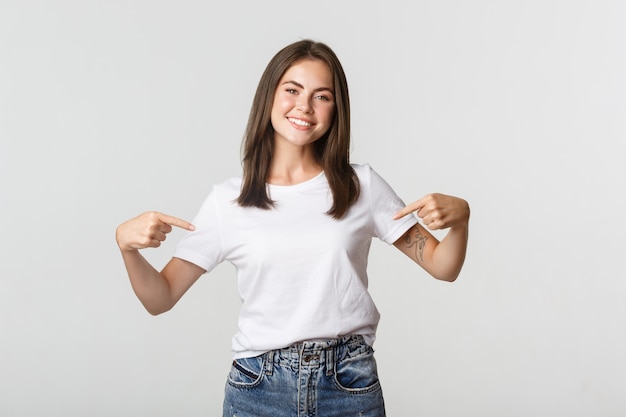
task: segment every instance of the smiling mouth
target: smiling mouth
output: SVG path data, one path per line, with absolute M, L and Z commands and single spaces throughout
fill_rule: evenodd
M 312 123 L 304 121 L 304 120 L 293 118 L 288 118 L 288 120 L 292 123 L 296 124 L 296 125 L 304 127 L 308 127 L 312 126 Z

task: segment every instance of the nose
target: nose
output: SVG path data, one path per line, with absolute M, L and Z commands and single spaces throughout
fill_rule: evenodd
M 297 109 L 304 113 L 310 113 L 312 109 L 309 99 L 305 97 L 301 97 L 299 101 L 296 106 Z

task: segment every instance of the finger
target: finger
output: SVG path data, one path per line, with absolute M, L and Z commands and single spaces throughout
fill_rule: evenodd
M 149 237 L 144 238 L 146 239 L 142 239 L 132 243 L 128 245 L 132 249 L 138 250 L 148 248 L 156 248 L 160 246 L 162 242 L 155 238 Z
M 158 230 L 161 232 L 166 234 L 171 232 L 173 227 L 168 224 L 164 223 L 160 223 L 158 227 Z
M 160 247 L 161 243 L 162 242 L 156 239 L 152 239 L 148 245 L 146 246 L 149 247 L 156 248 Z
M 418 212 L 418 216 L 419 215 L 419 211 L 424 207 L 424 202 L 420 199 L 406 206 L 402 209 L 397 212 L 393 217 L 394 221 L 401 218 L 413 212 Z
M 195 226 L 192 224 L 186 221 L 176 217 L 163 214 L 159 215 L 159 220 L 164 223 L 171 226 L 175 226 L 183 229 L 191 231 L 195 230 Z
M 151 239 L 154 241 L 155 240 L 161 242 L 162 242 L 166 240 L 166 234 L 160 231 L 156 231 L 156 233 L 155 231 L 152 237 L 151 235 Z
M 430 230 L 439 230 L 447 228 L 443 222 L 441 221 L 431 221 L 426 227 Z
M 430 223 L 424 223 L 424 226 L 429 230 L 436 230 L 440 228 L 438 227 L 437 227 L 436 223 L 432 222 Z
M 413 211 L 409 209 L 409 206 L 407 206 L 405 207 L 394 214 L 393 219 L 393 220 L 397 220 L 405 216 Z

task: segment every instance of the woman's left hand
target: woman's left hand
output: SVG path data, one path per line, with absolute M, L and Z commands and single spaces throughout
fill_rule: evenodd
M 417 215 L 428 229 L 433 230 L 444 229 L 456 226 L 467 225 L 469 221 L 470 211 L 469 204 L 463 199 L 456 197 L 437 193 L 429 194 L 414 202 L 408 205 L 394 215 L 394 219 L 398 219 L 412 212 L 416 212 Z

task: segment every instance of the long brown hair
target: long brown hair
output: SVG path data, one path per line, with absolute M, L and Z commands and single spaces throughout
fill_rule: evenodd
M 254 97 L 242 146 L 243 181 L 240 195 L 237 200 L 238 204 L 245 207 L 256 207 L 270 210 L 274 205 L 274 201 L 268 196 L 266 182 L 274 149 L 274 130 L 271 123 L 271 113 L 275 91 L 282 76 L 295 63 L 304 59 L 315 59 L 326 63 L 332 73 L 334 86 L 335 108 L 332 125 L 324 135 L 314 143 L 314 154 L 324 171 L 333 196 L 333 205 L 326 213 L 339 220 L 359 196 L 360 188 L 357 176 L 350 164 L 349 154 L 350 146 L 350 107 L 347 81 L 341 64 L 334 52 L 325 44 L 308 40 L 301 40 L 283 48 L 269 62 L 260 80 Z

